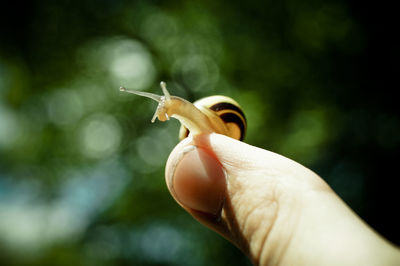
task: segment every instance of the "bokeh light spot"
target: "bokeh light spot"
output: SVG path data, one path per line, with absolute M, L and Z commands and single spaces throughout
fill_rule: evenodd
M 0 149 L 4 149 L 12 147 L 20 135 L 21 133 L 21 127 L 17 115 L 9 109 L 4 107 L 3 108 L 0 102 Z
M 80 97 L 74 91 L 65 89 L 57 90 L 50 95 L 47 100 L 47 108 L 49 119 L 54 123 L 61 126 L 68 125 L 75 123 L 82 116 L 83 110 L 83 106 Z
M 174 43 L 176 46 L 176 42 L 179 39 L 177 35 L 179 28 L 177 23 L 173 17 L 169 16 L 163 12 L 155 12 L 145 18 L 141 24 L 139 29 L 141 33 L 146 39 L 150 41 L 161 50 L 172 49 Z
M 142 160 L 152 167 L 158 166 L 158 167 L 164 164 L 169 152 L 171 148 L 168 142 L 170 135 L 168 134 L 163 135 L 158 133 L 154 130 L 149 130 L 147 134 L 137 139 L 136 143 L 137 149 L 138 154 Z M 160 133 L 165 131 L 161 129 Z
M 214 88 L 219 79 L 219 69 L 217 65 L 214 60 L 210 57 L 201 55 L 191 55 L 186 57 L 182 57 L 176 60 L 175 61 L 172 67 L 172 72 L 176 79 L 181 78 L 190 89 L 194 91 L 205 90 L 210 90 Z
M 154 65 L 152 56 L 146 47 L 140 41 L 119 36 L 120 37 L 103 38 L 92 40 L 81 46 L 77 53 L 77 61 L 81 64 L 85 71 L 87 76 L 92 78 L 95 81 L 111 82 L 111 86 L 117 88 L 124 86 L 139 90 L 146 88 L 154 84 L 156 73 L 156 68 Z
M 112 116 L 107 114 L 96 114 L 87 119 L 81 129 L 80 136 L 80 141 L 82 152 L 85 156 L 92 158 L 100 158 L 108 156 L 114 153 L 118 148 L 120 144 L 122 132 L 119 124 L 116 119 Z
M 131 88 L 136 89 L 142 89 L 152 85 L 155 77 L 155 68 L 153 65 L 151 57 L 147 50 L 139 42 L 131 40 L 126 40 L 114 45 L 113 57 L 110 63 L 110 70 L 113 78 L 119 83 L 122 81 Z

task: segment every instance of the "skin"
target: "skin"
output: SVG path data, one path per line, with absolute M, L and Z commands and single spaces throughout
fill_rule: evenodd
M 285 157 L 218 134 L 205 134 L 187 138 L 178 144 L 170 155 L 166 168 L 166 182 L 171 194 L 178 203 L 197 220 L 229 240 L 247 254 L 255 265 L 400 265 L 400 253 L 399 249 L 381 237 L 357 216 L 318 175 L 301 165 Z

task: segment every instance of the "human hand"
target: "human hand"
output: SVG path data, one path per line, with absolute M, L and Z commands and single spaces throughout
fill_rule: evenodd
M 331 189 L 318 175 L 298 163 L 279 155 L 218 134 L 210 134 L 186 138 L 175 147 L 168 160 L 166 168 L 166 182 L 171 193 L 177 202 L 197 220 L 222 235 L 240 248 L 257 265 L 400 265 L 400 253 L 398 249 L 377 234 L 356 215 Z

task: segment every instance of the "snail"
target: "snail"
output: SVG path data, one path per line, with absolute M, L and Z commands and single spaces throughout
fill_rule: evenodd
M 154 122 L 157 117 L 161 121 L 165 121 L 172 117 L 178 119 L 181 123 L 181 127 L 179 135 L 180 140 L 184 139 L 190 134 L 212 133 L 213 132 L 225 135 L 239 140 L 243 140 L 247 126 L 245 116 L 239 104 L 234 100 L 228 97 L 219 95 L 211 96 L 201 99 L 193 103 L 177 96 L 171 96 L 166 87 L 166 83 L 161 81 L 160 85 L 164 95 L 163 96 L 151 93 L 139 91 L 129 90 L 121 86 L 119 90 L 150 98 L 158 102 L 158 106 L 151 121 Z

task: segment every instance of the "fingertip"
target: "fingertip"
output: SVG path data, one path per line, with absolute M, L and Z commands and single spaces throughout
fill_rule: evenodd
M 189 139 L 180 143 L 171 154 L 168 160 L 166 170 L 166 182 L 171 193 L 175 200 L 185 208 L 215 215 L 219 213 L 221 210 L 226 191 L 226 186 L 225 173 L 223 168 L 219 161 L 206 150 L 193 145 Z

